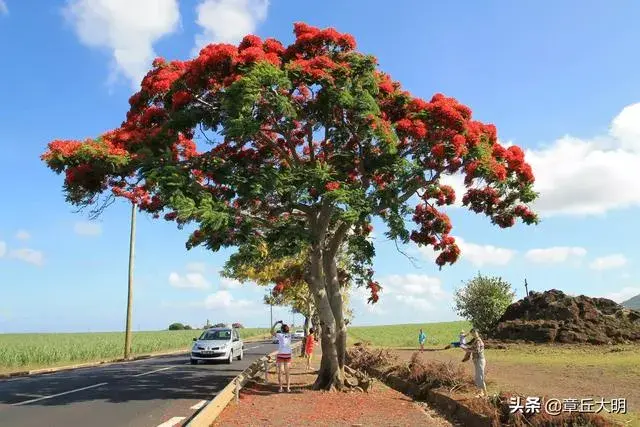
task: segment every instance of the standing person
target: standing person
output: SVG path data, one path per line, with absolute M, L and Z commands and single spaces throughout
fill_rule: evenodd
M 306 366 L 307 370 L 311 370 L 311 361 L 313 353 L 314 346 L 315 340 L 315 332 L 314 328 L 310 328 L 309 332 L 306 338 L 304 346 L 304 352 L 306 360 Z
M 478 397 L 486 396 L 487 392 L 485 380 L 485 372 L 486 362 L 484 354 L 484 343 L 481 338 L 477 329 L 473 328 L 470 332 L 473 337 L 471 341 L 462 347 L 467 354 L 463 360 L 468 359 L 468 354 L 471 354 L 474 365 L 475 375 L 475 384 L 481 391 Z
M 419 332 L 418 339 L 420 347 L 420 351 L 423 352 L 424 350 L 424 344 L 426 340 L 426 335 L 423 331 L 423 329 L 420 329 Z
M 279 388 L 279 392 L 283 392 L 282 378 L 281 376 L 282 370 L 284 367 L 287 385 L 287 392 L 290 392 L 290 367 L 292 355 L 291 344 L 291 339 L 292 339 L 288 325 L 284 324 L 282 320 L 278 320 L 271 328 L 271 334 L 277 338 L 278 342 L 278 348 L 276 360 Z M 281 324 L 281 332 L 275 332 L 277 324 Z

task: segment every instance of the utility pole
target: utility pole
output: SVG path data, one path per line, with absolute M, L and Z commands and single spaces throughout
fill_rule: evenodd
M 130 235 L 129 256 L 128 281 L 127 312 L 126 317 L 125 345 L 124 352 L 124 358 L 128 360 L 131 356 L 131 326 L 132 310 L 133 288 L 133 278 L 134 258 L 135 240 L 136 218 L 136 204 L 132 202 Z
M 528 297 L 529 296 L 528 285 L 526 278 L 525 279 L 525 285 L 526 297 Z

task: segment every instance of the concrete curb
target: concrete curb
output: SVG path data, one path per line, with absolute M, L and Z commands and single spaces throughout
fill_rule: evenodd
M 262 357 L 255 361 L 241 373 L 233 379 L 219 392 L 215 396 L 212 400 L 183 425 L 185 427 L 210 427 L 211 425 L 234 398 L 238 403 L 240 389 L 250 380 L 263 370 L 265 366 L 265 361 L 268 365 L 278 352 L 276 351 Z M 301 346 L 303 342 L 297 342 L 292 345 L 292 357 L 294 357 L 294 350 Z
M 127 359 L 122 358 L 105 360 L 48 368 L 43 368 L 32 370 L 16 371 L 3 374 L 0 374 L 0 380 L 28 376 L 32 376 L 49 373 L 53 373 L 70 370 L 90 367 L 107 366 L 115 364 L 124 363 L 147 359 L 158 357 L 176 355 L 188 353 L 191 347 L 186 347 L 182 349 L 162 352 L 143 354 Z M 262 336 L 255 336 L 242 341 L 246 343 L 254 342 L 262 340 Z

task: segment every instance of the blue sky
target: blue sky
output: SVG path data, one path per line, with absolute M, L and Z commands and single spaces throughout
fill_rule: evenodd
M 640 233 L 640 95 L 638 50 L 640 5 L 629 0 L 610 6 L 603 2 L 566 0 L 561 2 L 431 2 L 396 0 L 390 8 L 388 2 L 365 0 L 309 2 L 249 0 L 200 0 L 178 4 L 177 0 L 76 0 L 72 1 L 0 0 L 0 93 L 3 101 L 0 105 L 0 191 L 4 207 L 0 212 L 0 332 L 122 330 L 126 303 L 129 209 L 124 202 L 112 206 L 96 223 L 66 204 L 61 191 L 62 178 L 49 171 L 38 158 L 50 140 L 91 137 L 120 124 L 127 110 L 127 100 L 154 56 L 185 59 L 206 41 L 236 41 L 248 32 L 291 42 L 293 21 L 304 21 L 315 26 L 332 26 L 355 35 L 360 50 L 377 56 L 382 67 L 414 94 L 427 98 L 440 91 L 469 105 L 478 119 L 497 124 L 501 141 L 525 147 L 542 195 L 536 206 L 544 218 L 538 227 L 517 226 L 507 231 L 492 227 L 486 219 L 456 207 L 449 209 L 456 235 L 462 238 L 463 257 L 456 265 L 437 271 L 429 252 L 410 246 L 403 248 L 417 260 L 413 263 L 395 251 L 394 245 L 381 239 L 383 229 L 376 228 L 376 272 L 386 291 L 376 308 L 365 305 L 363 292 L 353 291 L 354 324 L 380 324 L 455 320 L 450 298 L 456 287 L 479 271 L 505 277 L 522 297 L 525 276 L 532 290 L 557 288 L 569 293 L 611 297 L 619 301 L 640 293 L 640 251 L 636 242 Z M 184 249 L 186 234 L 170 224 L 139 215 L 136 252 L 134 328 L 159 330 L 175 320 L 200 325 L 206 321 L 240 321 L 250 326 L 267 325 L 270 311 L 260 303 L 263 289 L 222 280 L 217 273 L 229 254 Z M 285 310 L 276 309 L 274 316 L 290 319 Z

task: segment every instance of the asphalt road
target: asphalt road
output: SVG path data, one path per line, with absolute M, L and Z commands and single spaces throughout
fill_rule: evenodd
M 181 425 L 203 406 L 232 379 L 258 358 L 275 350 L 277 346 L 267 342 L 245 343 L 244 358 L 229 365 L 217 363 L 190 365 L 188 354 L 147 359 L 98 367 L 80 369 L 28 377 L 0 380 L 0 427 L 65 427 L 76 426 L 99 427 L 168 427 Z

